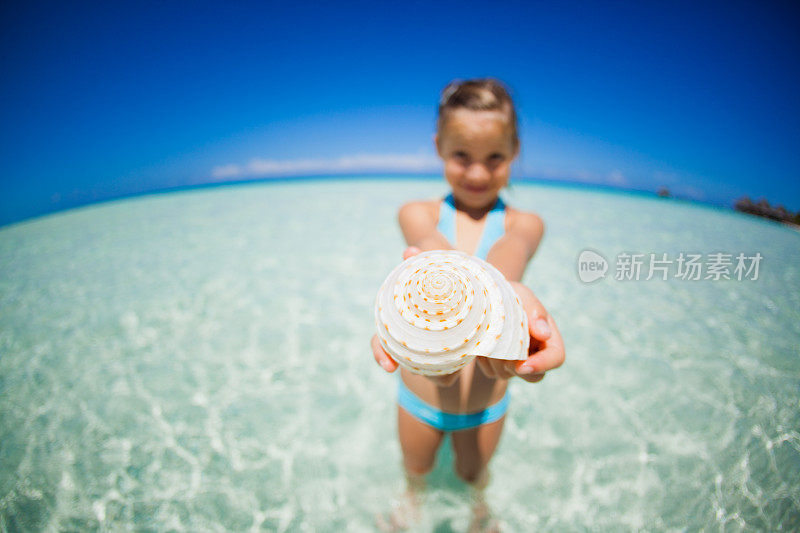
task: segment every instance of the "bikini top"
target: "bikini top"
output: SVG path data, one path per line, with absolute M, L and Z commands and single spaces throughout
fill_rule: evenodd
M 489 212 L 476 251 L 474 255 L 479 258 L 485 260 L 490 248 L 505 232 L 505 223 L 506 205 L 498 195 L 497 201 Z M 437 228 L 454 247 L 456 243 L 456 210 L 454 197 L 451 192 L 440 202 L 439 219 Z

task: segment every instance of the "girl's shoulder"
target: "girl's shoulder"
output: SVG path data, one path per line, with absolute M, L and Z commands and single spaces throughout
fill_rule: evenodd
M 534 254 L 542 239 L 545 229 L 544 222 L 538 214 L 516 209 L 506 204 L 505 233 L 514 237 L 527 244 L 531 256 Z
M 397 213 L 401 224 L 405 221 L 420 221 L 429 223 L 438 224 L 439 210 L 440 199 L 432 199 L 428 200 L 420 200 L 410 201 L 402 205 Z
M 543 233 L 544 229 L 544 221 L 539 215 L 533 212 L 523 211 L 512 207 L 506 203 L 506 213 L 505 226 L 506 232 L 513 231 L 521 231 L 526 233 L 539 234 Z

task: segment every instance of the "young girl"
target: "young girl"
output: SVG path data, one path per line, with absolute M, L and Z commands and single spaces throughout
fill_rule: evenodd
M 401 207 L 398 218 L 407 245 L 404 258 L 432 249 L 457 249 L 487 260 L 502 272 L 518 294 L 528 315 L 531 333 L 530 355 L 526 361 L 505 361 L 480 357 L 456 373 L 441 377 L 426 377 L 401 369 L 398 399 L 398 430 L 408 486 L 405 501 L 405 515 L 396 511 L 388 520 L 379 518 L 382 527 L 398 529 L 408 525 L 408 514 L 416 515 L 417 496 L 424 487 L 424 477 L 433 467 L 437 451 L 446 432 L 450 432 L 455 456 L 454 469 L 456 474 L 473 488 L 473 525 L 488 522 L 488 512 L 482 492 L 489 482 L 488 464 L 499 441 L 509 400 L 508 379 L 517 376 L 533 384 L 543 379 L 545 372 L 561 365 L 565 357 L 562 339 L 554 322 L 530 290 L 519 282 L 543 235 L 544 225 L 538 215 L 514 209 L 505 204 L 497 193 L 508 184 L 511 164 L 519 153 L 516 113 L 512 100 L 503 85 L 491 78 L 449 83 L 442 93 L 434 142 L 439 156 L 443 159 L 445 178 L 453 191 L 442 200 L 409 202 Z M 375 335 L 371 344 L 376 360 L 389 373 L 399 366 L 382 348 Z

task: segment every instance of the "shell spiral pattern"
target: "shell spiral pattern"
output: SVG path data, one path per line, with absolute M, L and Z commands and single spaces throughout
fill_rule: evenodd
M 451 250 L 433 250 L 410 257 L 393 269 L 381 286 L 375 300 L 375 318 L 378 337 L 385 351 L 401 365 L 413 372 L 426 375 L 440 375 L 452 373 L 467 365 L 477 356 L 511 360 L 525 360 L 528 354 L 529 340 L 527 317 L 515 292 L 502 274 L 491 264 L 463 252 Z

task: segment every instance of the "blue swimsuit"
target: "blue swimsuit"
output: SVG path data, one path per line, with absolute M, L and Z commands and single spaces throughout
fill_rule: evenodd
M 504 397 L 498 402 L 481 411 L 473 413 L 447 413 L 423 401 L 407 388 L 400 376 L 398 382 L 398 404 L 422 422 L 442 431 L 454 431 L 472 428 L 498 420 L 506 413 L 510 397 L 510 392 L 507 388 Z M 499 197 L 489 213 L 476 251 L 474 255 L 479 258 L 485 260 L 490 248 L 505 232 L 505 204 Z M 446 196 L 440 205 L 439 221 L 437 228 L 453 246 L 456 242 L 456 211 L 454 198 L 451 193 Z

